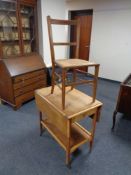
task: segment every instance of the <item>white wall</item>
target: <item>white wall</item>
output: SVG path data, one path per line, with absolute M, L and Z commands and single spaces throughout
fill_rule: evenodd
M 41 28 L 41 30 L 39 29 L 40 47 L 40 53 L 43 57 L 45 63 L 48 67 L 51 66 L 51 60 L 50 51 L 48 35 L 47 25 L 47 21 L 46 18 L 49 14 L 52 18 L 56 18 L 65 19 L 65 1 L 63 0 L 38 0 L 38 12 L 40 17 L 39 20 L 39 28 Z M 54 40 L 57 41 L 62 41 L 66 39 L 66 33 L 67 33 L 65 28 L 64 27 L 62 28 L 60 27 L 59 29 L 55 27 L 53 28 Z M 57 48 L 55 49 L 56 53 L 56 58 L 61 59 L 59 58 L 64 58 L 66 53 L 66 49 L 63 47 L 59 47 L 59 49 L 56 45 Z
M 93 21 L 92 32 L 91 41 L 90 60 L 94 60 L 95 62 L 100 63 L 100 72 L 99 76 L 105 78 L 119 81 L 123 81 L 123 80 L 131 71 L 131 16 L 131 1 L 129 0 L 94 0 L 68 0 L 66 3 L 67 6 L 66 17 L 69 10 L 92 9 L 93 9 L 94 12 L 93 17 Z
M 121 81 L 131 72 L 131 21 L 130 23 L 131 15 L 131 0 L 72 0 L 66 0 L 66 4 L 64 0 L 38 0 L 39 27 L 40 52 L 43 57 L 45 62 L 47 66 L 51 66 L 50 51 L 49 44 L 47 27 L 46 16 L 49 15 L 54 18 L 68 18 L 68 10 L 93 9 L 94 13 L 93 18 L 92 32 L 91 41 L 90 60 L 94 60 L 96 62 L 100 63 L 100 72 L 99 76 L 105 78 L 114 80 Z M 66 39 L 66 29 L 59 29 L 59 30 L 55 28 L 54 32 L 56 41 L 62 41 L 62 39 Z M 66 50 L 64 48 L 56 49 L 56 58 L 64 58 L 66 54 Z

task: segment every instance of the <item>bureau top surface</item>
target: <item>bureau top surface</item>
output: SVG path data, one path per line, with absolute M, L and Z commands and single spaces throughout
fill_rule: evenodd
M 131 72 L 122 83 L 123 85 L 131 87 Z
M 16 58 L 12 58 L 6 59 L 1 60 L 5 66 L 8 70 L 9 74 L 13 77 L 19 75 L 30 72 L 41 69 L 45 67 L 45 65 L 42 58 L 38 54 L 34 54 L 34 55 L 20 57 Z
M 67 87 L 66 89 L 65 104 L 65 108 L 63 111 L 62 106 L 62 99 L 61 95 L 62 92 L 60 88 L 56 86 L 55 87 L 54 92 L 55 93 L 51 94 L 51 88 L 49 87 L 43 88 L 35 91 L 36 102 L 38 105 L 37 101 L 42 100 L 50 105 L 54 108 L 60 113 L 64 116 L 68 117 L 69 118 L 83 113 L 94 108 L 102 106 L 102 104 L 100 101 L 96 100 L 95 100 L 94 104 L 92 101 L 92 97 L 91 97 L 80 91 L 74 88 L 72 91 L 70 87 Z

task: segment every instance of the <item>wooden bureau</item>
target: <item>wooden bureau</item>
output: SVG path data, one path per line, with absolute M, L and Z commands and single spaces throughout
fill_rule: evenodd
M 116 121 L 116 116 L 117 112 L 122 113 L 123 113 L 125 117 L 128 117 L 126 118 L 131 119 L 131 74 L 129 74 L 125 80 L 121 83 L 118 97 L 116 106 L 115 110 L 113 114 L 113 124 L 112 129 L 114 129 Z
M 32 54 L 34 55 L 19 57 L 15 58 L 11 59 L 12 58 L 0 60 L 0 97 L 2 102 L 5 102 L 11 105 L 14 109 L 18 109 L 24 102 L 29 100 L 33 98 L 34 96 L 34 90 L 44 87 L 46 87 L 47 83 L 46 84 L 47 80 L 46 68 L 42 58 L 37 54 Z

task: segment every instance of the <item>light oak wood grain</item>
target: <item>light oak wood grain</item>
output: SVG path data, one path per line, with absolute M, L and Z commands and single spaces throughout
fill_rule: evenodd
M 100 112 L 102 105 L 101 101 L 95 100 L 94 104 L 92 101 L 92 97 L 89 96 L 76 89 L 71 90 L 69 87 L 66 90 L 66 107 L 63 111 L 63 109 L 61 105 L 61 90 L 57 87 L 56 86 L 53 94 L 51 94 L 51 87 L 46 87 L 48 88 L 43 88 L 35 91 L 35 96 L 36 104 L 39 110 L 40 111 L 47 117 L 43 119 L 42 119 L 40 114 L 40 124 L 41 122 L 40 128 L 41 130 L 41 125 L 48 130 L 48 131 L 53 137 L 62 147 L 66 152 L 66 164 L 69 165 L 70 163 L 70 154 L 83 144 L 87 142 L 91 143 L 90 144 L 90 151 L 92 148 L 96 125 L 96 121 L 99 121 L 100 116 Z M 88 131 L 82 126 L 77 122 L 87 117 L 88 117 L 91 116 L 92 120 L 91 129 L 92 130 Z

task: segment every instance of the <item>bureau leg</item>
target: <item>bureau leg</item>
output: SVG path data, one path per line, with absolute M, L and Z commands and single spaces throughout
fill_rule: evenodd
M 114 129 L 116 121 L 116 117 L 117 111 L 115 110 L 113 114 L 113 121 L 112 132 Z
M 1 100 L 1 104 L 5 105 L 7 103 L 1 99 L 0 102 Z
M 21 104 L 15 104 L 17 105 L 13 106 L 13 108 L 15 111 L 21 107 Z
M 13 109 L 15 112 L 17 110 L 17 106 L 14 106 Z

